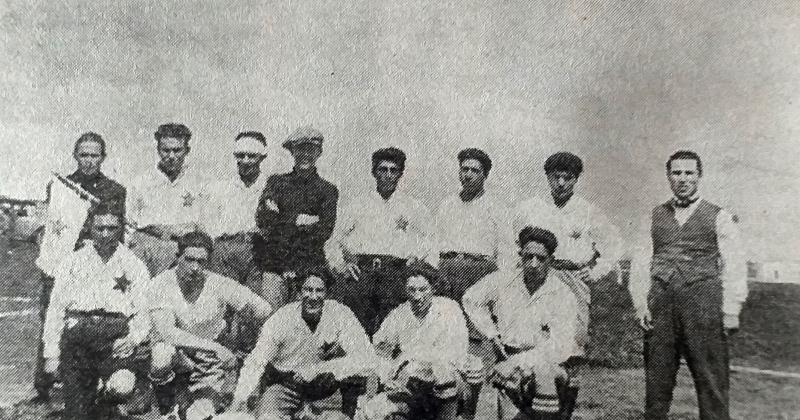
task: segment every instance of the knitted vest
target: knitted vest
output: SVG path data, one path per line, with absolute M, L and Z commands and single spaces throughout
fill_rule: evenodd
M 651 233 L 653 244 L 653 256 L 651 266 L 651 275 L 656 280 L 678 284 L 689 283 L 702 280 L 720 278 L 720 256 L 716 232 L 716 218 L 721 208 L 704 200 L 701 200 L 694 212 L 683 225 L 679 225 L 674 216 L 674 209 L 669 202 L 653 208 Z

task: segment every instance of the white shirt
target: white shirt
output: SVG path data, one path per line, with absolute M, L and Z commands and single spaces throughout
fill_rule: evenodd
M 338 221 L 335 236 L 336 240 L 331 242 L 341 245 L 341 250 L 353 255 L 362 254 L 376 254 L 389 255 L 401 258 L 415 257 L 426 260 L 434 266 L 438 266 L 438 253 L 434 244 L 434 229 L 431 213 L 420 201 L 400 191 L 396 191 L 385 201 L 376 190 L 372 192 L 355 200 L 342 212 L 342 216 Z M 341 253 L 330 253 L 333 265 L 341 265 Z
M 59 343 L 65 324 L 65 315 L 67 311 L 82 311 L 103 310 L 134 317 L 130 320 L 128 337 L 134 342 L 140 343 L 147 337 L 150 327 L 146 296 L 150 278 L 145 264 L 140 260 L 124 245 L 120 243 L 108 262 L 104 262 L 97 253 L 91 241 L 87 241 L 84 247 L 65 257 L 54 273 L 54 285 L 45 321 L 43 337 L 44 343 L 44 357 L 49 358 L 57 358 L 60 353 Z
M 337 380 L 374 369 L 375 359 L 373 349 L 359 321 L 348 307 L 334 300 L 325 300 L 318 325 L 313 333 L 302 317 L 301 303 L 297 301 L 289 303 L 278 310 L 268 319 L 262 328 L 257 344 L 244 363 L 234 397 L 238 401 L 245 401 L 255 389 L 268 363 L 272 363 L 275 368 L 284 372 L 290 372 L 313 365 L 319 365 L 322 371 L 333 373 Z M 320 356 L 323 348 L 337 344 L 346 352 L 344 357 L 323 361 Z
M 225 234 L 231 235 L 242 232 L 255 232 L 256 228 L 255 216 L 260 197 L 264 189 L 268 176 L 262 172 L 254 183 L 247 187 L 237 173 L 233 179 L 216 183 L 209 189 L 210 195 L 210 202 L 205 220 L 205 225 L 210 235 L 215 238 Z
M 541 227 L 550 231 L 557 237 L 558 245 L 554 255 L 555 259 L 565 259 L 582 265 L 592 259 L 595 249 L 602 254 L 591 274 L 592 278 L 598 279 L 609 273 L 618 269 L 618 263 L 622 253 L 622 243 L 618 229 L 603 214 L 599 209 L 582 197 L 573 195 L 563 207 L 559 208 L 550 197 L 544 198 L 534 197 L 518 204 L 514 211 L 514 235 L 518 234 L 525 226 Z
M 505 259 L 513 249 L 513 240 L 510 230 L 510 215 L 507 209 L 493 197 L 485 194 L 467 202 L 463 201 L 458 193 L 448 197 L 441 203 L 436 219 L 440 252 L 459 252 L 485 255 L 498 260 Z
M 206 185 L 203 179 L 195 173 L 193 168 L 187 164 L 173 183 L 160 169 L 154 167 L 142 175 L 134 182 L 128 196 L 127 210 L 129 216 L 138 227 L 161 224 L 166 225 L 175 225 L 185 223 L 201 223 L 206 215 L 209 197 L 206 191 Z
M 524 283 L 522 271 L 518 269 L 509 269 L 490 274 L 468 289 L 462 301 L 465 312 L 478 330 L 489 338 L 500 337 L 502 342 L 506 345 L 524 350 L 534 349 L 540 358 L 557 364 L 565 361 L 571 356 L 582 355 L 584 351 L 577 341 L 578 334 L 585 333 L 580 331 L 578 299 L 560 277 L 563 273 L 551 270 L 543 285 L 531 295 Z M 496 325 L 492 318 L 493 314 L 497 320 Z
M 723 300 L 722 309 L 724 314 L 730 316 L 738 316 L 748 293 L 746 259 L 740 232 L 734 216 L 724 209 L 720 209 L 715 220 L 718 247 L 722 262 L 722 268 L 720 275 L 723 291 Z M 650 262 L 652 255 L 651 214 L 646 219 L 642 221 L 639 233 L 638 250 L 633 257 L 629 283 L 629 288 L 635 308 L 640 311 L 646 307 L 651 283 Z M 703 198 L 699 198 L 686 208 L 675 207 L 675 218 L 679 225 L 683 225 L 696 210 Z
M 178 328 L 208 340 L 216 340 L 227 325 L 224 316 L 229 306 L 240 312 L 244 307 L 259 308 L 269 304 L 246 287 L 233 280 L 209 271 L 205 271 L 206 277 L 205 284 L 196 301 L 192 302 L 187 301 L 180 288 L 175 269 L 170 269 L 154 277 L 152 281 L 153 286 L 149 296 L 151 302 L 151 310 L 163 310 L 170 314 Z

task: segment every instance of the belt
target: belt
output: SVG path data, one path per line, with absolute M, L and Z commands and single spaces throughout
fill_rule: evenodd
M 446 252 L 440 253 L 440 258 L 445 259 L 461 259 L 484 262 L 492 262 L 493 258 L 487 255 L 481 254 L 460 252 L 450 251 Z
M 249 232 L 237 232 L 239 233 L 230 234 L 226 233 L 219 236 L 218 239 L 223 241 L 236 240 L 240 240 L 251 241 L 253 237 L 253 233 Z
M 407 259 L 397 257 L 388 255 L 374 254 L 361 254 L 357 256 L 357 264 L 360 268 L 376 270 L 383 268 L 401 268 L 405 266 L 407 262 Z
M 103 309 L 96 309 L 92 310 L 67 310 L 65 314 L 67 317 L 80 318 L 90 318 L 95 320 L 102 319 L 129 319 L 129 316 L 119 312 L 113 312 L 107 311 Z

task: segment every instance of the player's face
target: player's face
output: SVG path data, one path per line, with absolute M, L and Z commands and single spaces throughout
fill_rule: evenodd
M 569 197 L 573 194 L 574 188 L 579 178 L 574 173 L 567 171 L 553 171 L 547 174 L 547 177 L 553 198 L 557 200 L 561 199 L 565 199 Z
M 91 234 L 93 243 L 98 252 L 105 253 L 114 251 L 118 245 L 123 233 L 123 229 L 121 221 L 118 216 L 109 214 L 94 216 L 91 228 Z
M 266 156 L 262 154 L 256 153 L 242 152 L 238 152 L 234 154 L 237 165 L 238 171 L 240 175 L 248 175 L 258 171 L 260 165 Z
M 406 287 L 406 292 L 413 312 L 417 314 L 426 313 L 432 304 L 433 292 L 430 282 L 424 276 L 414 276 L 408 279 Z
M 204 268 L 209 258 L 208 250 L 203 247 L 187 247 L 178 259 L 178 263 L 177 268 L 181 277 L 187 277 L 196 278 L 202 276 Z
M 292 147 L 290 151 L 295 161 L 295 168 L 301 170 L 309 170 L 315 168 L 316 162 L 322 154 L 322 148 L 318 145 L 307 143 L 303 143 Z
M 378 191 L 394 191 L 396 188 L 402 175 L 401 169 L 397 163 L 390 161 L 380 161 L 375 168 L 373 174 L 376 180 Z
M 482 164 L 477 159 L 466 159 L 460 163 L 459 179 L 464 190 L 473 191 L 477 191 L 483 188 L 486 177 Z
M 551 260 L 552 260 L 550 255 L 546 248 L 540 242 L 530 241 L 519 251 L 519 255 L 523 271 L 526 277 L 533 278 L 544 278 L 547 274 Z
M 683 199 L 689 198 L 697 192 L 699 183 L 701 176 L 697 165 L 697 161 L 693 159 L 679 159 L 671 161 L 670 168 L 667 174 L 671 189 L 676 197 Z
M 320 315 L 323 307 L 327 291 L 324 280 L 316 276 L 309 276 L 304 282 L 301 287 L 301 303 L 304 314 L 313 316 Z
M 189 152 L 189 148 L 186 140 L 181 138 L 166 137 L 158 140 L 158 151 L 161 166 L 167 171 L 177 173 L 181 171 L 183 167 L 185 159 Z
M 101 144 L 94 141 L 88 141 L 78 144 L 74 152 L 74 157 L 78 165 L 78 171 L 86 175 L 92 175 L 97 174 L 100 170 L 104 157 Z

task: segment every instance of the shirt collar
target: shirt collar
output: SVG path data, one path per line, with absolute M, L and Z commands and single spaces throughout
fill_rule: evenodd
M 684 209 L 692 207 L 696 205 L 701 199 L 699 192 L 695 192 L 692 196 L 684 200 L 680 199 L 677 197 L 673 196 L 670 201 L 670 205 L 671 205 L 673 209 Z

